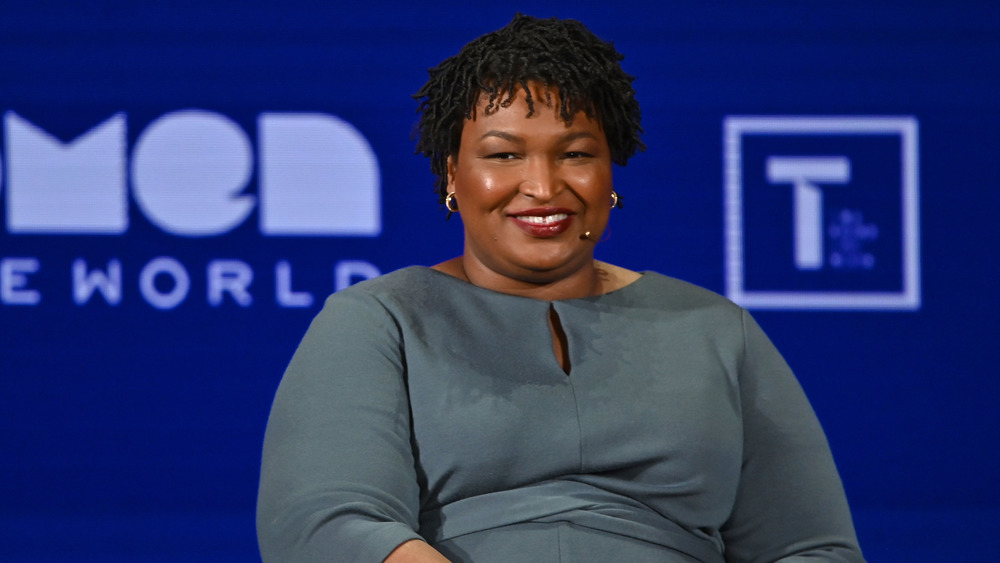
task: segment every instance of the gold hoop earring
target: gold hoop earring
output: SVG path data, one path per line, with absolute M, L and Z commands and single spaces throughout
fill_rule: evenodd
M 458 212 L 458 208 L 457 203 L 455 199 L 455 192 L 449 192 L 446 196 L 444 202 L 445 206 L 450 213 Z
M 611 195 L 612 199 L 611 208 L 613 209 L 617 207 L 620 207 L 620 200 L 619 196 L 615 190 L 612 190 L 612 194 Z

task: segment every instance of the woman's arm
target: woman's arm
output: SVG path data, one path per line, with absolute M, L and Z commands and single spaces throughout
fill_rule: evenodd
M 410 442 L 409 410 L 399 327 L 378 300 L 363 291 L 346 290 L 331 297 L 302 340 L 285 373 L 274 399 L 265 436 L 258 501 L 257 530 L 263 562 L 350 561 L 380 561 L 404 541 L 421 538 L 416 532 L 419 494 Z
M 420 540 L 411 540 L 402 544 L 393 551 L 384 561 L 384 563 L 450 563 L 450 561 L 428 544 Z
M 800 386 L 786 363 L 754 320 L 744 312 L 745 348 L 739 376 L 744 434 L 743 464 L 736 502 L 732 513 L 722 532 L 726 548 L 726 561 L 739 563 L 783 561 L 787 558 L 810 556 L 810 560 L 851 563 L 863 562 L 845 495 L 824 433 Z

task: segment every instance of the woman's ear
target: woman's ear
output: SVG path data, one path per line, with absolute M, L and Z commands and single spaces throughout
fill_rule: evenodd
M 447 193 L 453 193 L 455 190 L 455 179 L 456 155 L 449 155 L 446 162 L 447 182 Z

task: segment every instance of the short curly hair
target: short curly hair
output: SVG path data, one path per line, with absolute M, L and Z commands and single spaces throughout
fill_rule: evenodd
M 620 67 L 624 56 L 617 51 L 612 43 L 601 40 L 579 21 L 567 19 L 540 19 L 518 13 L 506 27 L 477 38 L 466 45 L 459 52 L 428 71 L 430 78 L 412 98 L 419 101 L 416 152 L 429 158 L 440 203 L 445 201 L 447 186 L 447 158 L 458 153 L 464 119 L 472 119 L 481 95 L 488 95 L 486 112 L 510 106 L 519 88 L 525 92 L 530 117 L 535 111 L 528 82 L 536 82 L 558 92 L 560 99 L 559 114 L 568 124 L 579 111 L 599 120 L 609 144 L 612 162 L 624 166 L 636 151 L 646 149 L 641 139 L 641 114 L 632 83 L 634 78 Z

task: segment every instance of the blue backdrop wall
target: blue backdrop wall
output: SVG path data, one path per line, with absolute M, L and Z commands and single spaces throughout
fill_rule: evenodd
M 414 93 L 432 66 L 476 36 L 506 24 L 515 11 L 579 18 L 624 53 L 642 105 L 648 150 L 616 173 L 616 188 L 626 199 L 597 255 L 628 268 L 657 271 L 704 285 L 749 307 L 796 370 L 828 433 L 870 561 L 990 560 L 1000 547 L 1000 465 L 995 357 L 1000 191 L 1000 11 L 990 2 L 753 3 L 625 2 L 470 6 L 457 2 L 378 4 L 218 2 L 38 3 L 0 7 L 0 559 L 7 561 L 257 561 L 253 517 L 261 440 L 270 401 L 285 364 L 325 295 L 349 283 L 411 264 L 433 264 L 460 253 L 461 222 L 444 220 L 426 162 L 413 154 Z

